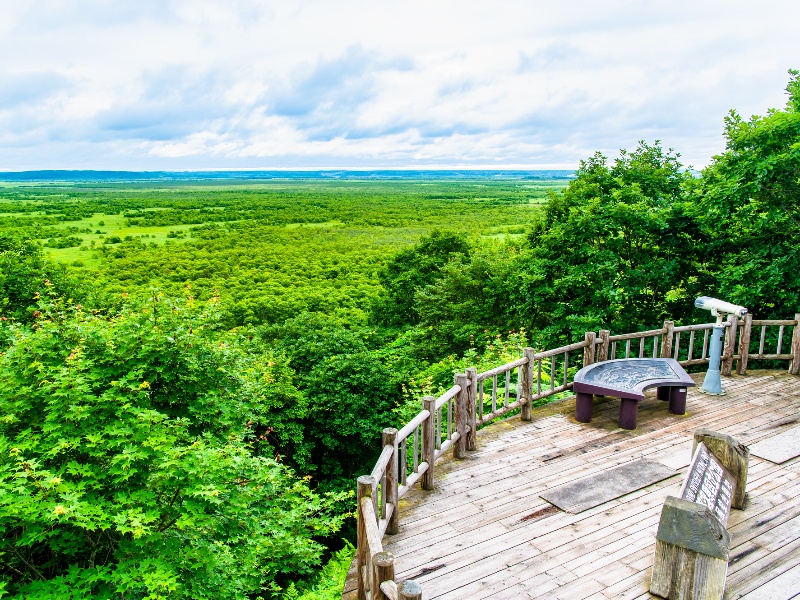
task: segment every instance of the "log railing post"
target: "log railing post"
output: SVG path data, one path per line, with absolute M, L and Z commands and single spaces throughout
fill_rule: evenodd
M 726 334 L 721 369 L 721 375 L 726 376 L 730 376 L 732 373 L 732 368 L 736 347 L 736 337 L 738 329 L 738 317 L 735 315 L 729 315 L 729 325 L 726 329 Z
M 665 331 L 662 335 L 662 342 L 660 356 L 662 358 L 672 358 L 672 351 L 674 331 L 674 321 L 665 320 L 663 326 Z
M 747 313 L 744 317 L 744 321 L 742 330 L 740 334 L 739 353 L 740 358 L 737 362 L 737 367 L 736 372 L 740 375 L 745 375 L 747 370 L 752 326 L 752 314 Z
M 593 364 L 595 361 L 595 345 L 596 333 L 592 331 L 585 332 L 585 338 L 586 346 L 584 347 L 583 358 L 583 366 L 587 366 Z
M 529 347 L 525 347 L 523 352 L 528 361 L 524 366 L 520 367 L 520 373 L 522 380 L 521 384 L 522 388 L 521 393 L 524 394 L 525 400 L 521 408 L 521 421 L 532 421 L 532 397 L 534 393 L 534 360 L 535 350 Z
M 358 600 L 367 600 L 367 586 L 365 580 L 365 575 L 368 575 L 367 570 L 372 568 L 368 561 L 369 551 L 367 537 L 365 518 L 362 507 L 362 498 L 372 496 L 372 489 L 375 482 L 374 478 L 370 476 L 360 476 L 357 481 L 357 543 L 356 562 L 357 566 Z
M 374 555 L 372 559 L 373 579 L 375 589 L 372 590 L 372 600 L 386 600 L 387 597 L 381 588 L 381 584 L 387 581 L 394 582 L 394 555 L 389 552 L 379 552 Z
M 423 422 L 422 427 L 423 460 L 427 463 L 428 467 L 422 476 L 422 481 L 421 485 L 423 490 L 434 490 L 434 484 L 435 437 L 439 433 L 435 431 L 435 411 L 436 398 L 432 396 L 427 396 L 423 398 L 423 408 L 430 413 L 427 419 Z
M 792 361 L 789 369 L 789 373 L 795 375 L 800 374 L 800 312 L 794 316 L 795 323 L 794 327 L 791 347 Z
M 383 492 L 386 502 L 392 504 L 393 509 L 386 528 L 386 533 L 392 535 L 398 533 L 399 523 L 398 496 L 398 448 L 396 439 L 398 430 L 394 428 L 385 428 L 382 433 L 382 447 L 391 446 L 393 449 L 392 456 L 386 468 L 385 482 Z
M 407 580 L 400 583 L 397 588 L 399 600 L 422 600 L 422 586 L 413 580 Z
M 477 387 L 477 368 L 466 368 L 466 374 L 468 379 L 468 383 L 466 391 L 466 410 L 467 424 L 469 428 L 466 437 L 465 446 L 467 451 L 472 451 L 476 450 L 476 440 L 477 420 L 476 409 Z
M 520 407 L 521 411 L 520 416 L 521 420 L 526 421 L 530 421 L 530 411 L 527 391 L 530 386 L 526 383 L 527 375 L 527 364 L 518 367 L 517 387 L 519 395 L 519 399 L 523 402 Z
M 455 422 L 455 431 L 459 433 L 459 437 L 453 445 L 453 456 L 457 459 L 465 458 L 467 422 L 467 377 L 466 373 L 455 374 L 454 383 L 461 388 L 453 399 L 454 404 Z
M 608 358 L 610 347 L 610 330 L 602 330 L 599 332 L 599 336 L 601 343 L 597 349 L 596 355 L 595 362 L 603 362 L 608 360 Z

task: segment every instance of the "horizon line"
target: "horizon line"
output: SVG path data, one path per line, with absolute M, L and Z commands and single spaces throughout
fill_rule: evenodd
M 137 173 L 195 173 L 212 172 L 216 173 L 235 172 L 308 172 L 343 171 L 363 172 L 378 171 L 573 171 L 577 169 L 560 166 L 540 166 L 536 167 L 516 165 L 496 166 L 437 166 L 414 167 L 410 166 L 392 167 L 333 167 L 329 166 L 317 167 L 249 167 L 235 168 L 229 167 L 169 169 L 157 168 L 141 169 L 119 168 L 42 168 L 20 169 L 15 170 L 0 168 L 0 174 L 18 174 L 44 172 L 68 172 L 72 173 L 89 172 L 97 173 L 112 172 Z

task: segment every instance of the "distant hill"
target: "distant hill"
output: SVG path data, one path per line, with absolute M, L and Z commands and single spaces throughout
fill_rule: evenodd
M 106 171 L 84 170 L 37 170 L 39 171 L 0 172 L 0 182 L 113 182 L 170 181 L 247 180 L 471 180 L 479 179 L 533 180 L 572 179 L 575 171 L 567 170 L 320 170 L 298 171 L 270 170 L 226 171 Z

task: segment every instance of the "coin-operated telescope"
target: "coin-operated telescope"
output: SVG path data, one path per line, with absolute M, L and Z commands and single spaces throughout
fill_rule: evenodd
M 722 348 L 722 343 L 725 327 L 724 322 L 726 315 L 732 315 L 736 318 L 742 317 L 748 313 L 748 308 L 706 296 L 695 299 L 695 307 L 710 310 L 712 315 L 717 319 L 712 331 L 709 352 L 709 367 L 702 386 L 699 391 L 711 395 L 725 395 L 721 385 L 720 368 Z

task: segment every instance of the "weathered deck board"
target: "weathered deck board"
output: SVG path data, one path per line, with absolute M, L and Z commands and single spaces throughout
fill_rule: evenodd
M 619 400 L 598 399 L 592 424 L 576 423 L 573 400 L 542 408 L 530 423 L 514 418 L 488 427 L 478 433 L 478 449 L 459 462 L 449 457 L 436 464 L 436 490 L 428 492 L 413 488 L 400 503 L 400 534 L 383 538 L 384 548 L 396 554 L 397 579 L 413 578 L 422 584 L 424 599 L 499 598 L 639 599 L 654 598 L 648 592 L 659 514 L 666 495 L 676 495 L 690 462 L 693 430 L 702 427 L 729 434 L 748 445 L 795 427 L 800 419 L 800 378 L 763 370 L 744 377 L 722 378 L 727 396 L 710 397 L 690 388 L 686 416 L 668 415 L 666 403 L 650 398 L 640 403 L 637 430 L 628 431 L 618 428 Z M 746 510 L 732 511 L 728 525 L 732 538 L 726 598 L 790 598 L 798 593 L 800 578 L 800 457 L 778 465 L 751 455 Z M 558 511 L 538 496 L 545 490 L 643 458 L 678 469 L 678 475 L 575 515 Z

